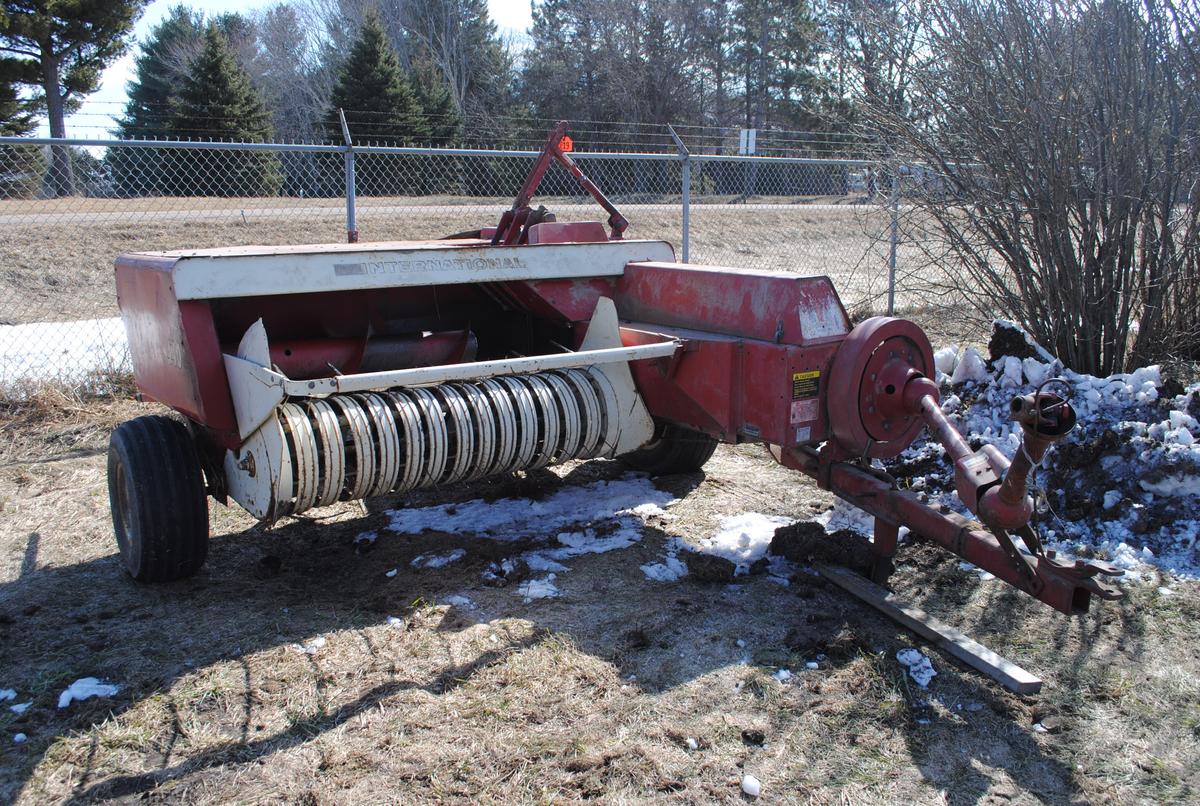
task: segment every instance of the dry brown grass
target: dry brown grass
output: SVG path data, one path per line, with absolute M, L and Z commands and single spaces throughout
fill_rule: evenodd
M 236 245 L 335 242 L 345 239 L 344 222 L 336 215 L 309 216 L 289 213 L 281 206 L 279 216 L 241 219 L 238 208 L 223 205 L 235 200 L 184 200 L 176 208 L 156 199 L 163 210 L 228 210 L 228 217 L 166 220 L 141 218 L 133 211 L 119 221 L 88 222 L 90 207 L 55 208 L 42 223 L 0 223 L 5 237 L 0 241 L 0 325 L 117 316 L 112 263 L 123 252 Z M 873 208 L 852 206 L 832 207 L 799 204 L 773 207 L 696 205 L 692 213 L 691 261 L 698 263 L 831 275 L 846 305 L 881 309 L 887 285 L 886 215 Z M 390 240 L 437 237 L 494 223 L 504 203 L 455 211 L 454 206 L 371 209 L 383 200 L 373 200 L 359 210 L 359 226 L 363 240 Z M 665 239 L 681 251 L 681 214 L 667 205 L 624 208 L 631 223 L 628 237 Z M 918 250 L 907 242 L 900 247 L 901 306 L 951 303 L 941 292 L 931 298 Z M 563 220 L 600 217 L 596 207 L 555 207 Z M 123 208 L 116 200 L 81 200 L 88 203 L 112 202 L 117 213 Z
M 356 554 L 352 536 L 385 522 L 379 506 L 343 505 L 264 531 L 238 510 L 212 505 L 214 539 L 208 565 L 194 580 L 158 588 L 133 585 L 119 569 L 109 525 L 102 449 L 110 425 L 153 407 L 90 403 L 79 410 L 27 412 L 24 440 L 42 439 L 44 462 L 0 465 L 0 683 L 35 703 L 21 718 L 0 710 L 0 800 L 30 803 L 101 799 L 317 803 L 742 802 L 738 782 L 745 771 L 764 781 L 764 803 L 1195 802 L 1198 769 L 1200 594 L 1196 584 L 1147 580 L 1127 586 L 1131 597 L 1079 619 L 1059 616 L 993 582 L 980 582 L 939 551 L 917 545 L 904 549 L 895 586 L 922 605 L 1047 679 L 1042 697 L 1017 697 L 932 650 L 939 675 L 927 695 L 910 684 L 893 657 L 912 637 L 836 589 L 807 583 L 787 589 L 753 576 L 734 590 L 685 580 L 667 585 L 648 581 L 637 566 L 657 559 L 666 538 L 710 535 L 723 515 L 749 511 L 795 516 L 824 507 L 827 496 L 753 447 L 721 448 L 704 475 L 660 482 L 683 499 L 631 549 L 575 559 L 558 581 L 564 597 L 524 604 L 512 589 L 484 587 L 478 574 L 486 563 L 525 547 L 460 536 L 382 534 L 373 552 Z M 56 710 L 54 699 L 68 682 L 90 674 L 122 683 L 120 695 Z M 524 489 L 612 477 L 620 467 L 601 460 L 533 476 Z M 418 553 L 466 547 L 465 561 L 436 571 L 415 572 L 407 561 Z M 416 496 L 419 504 L 499 493 L 511 487 L 483 483 Z M 320 635 L 329 643 L 312 657 L 290 648 Z M 468 611 L 440 603 L 453 593 L 466 593 L 478 607 Z M 798 671 L 796 680 L 782 685 L 770 675 L 779 666 Z M 1056 733 L 1035 733 L 1033 723 L 1058 719 Z M 263 571 L 266 554 L 281 559 L 278 575 Z M 801 671 L 819 653 L 828 656 L 817 671 Z M 744 731 L 762 731 L 765 745 L 746 742 Z M 17 730 L 31 738 L 19 747 L 8 742 Z M 66 449 L 57 435 L 81 435 Z

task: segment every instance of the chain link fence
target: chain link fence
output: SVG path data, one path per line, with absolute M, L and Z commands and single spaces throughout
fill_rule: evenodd
M 122 252 L 262 244 L 268 245 L 344 241 L 355 228 L 361 241 L 437 238 L 494 224 L 519 188 L 537 153 L 530 151 L 348 147 L 328 145 L 288 145 L 0 138 L 0 397 L 18 396 L 48 382 L 87 392 L 104 392 L 131 369 L 113 286 L 113 260 Z M 860 161 L 693 155 L 678 153 L 584 153 L 572 155 L 632 223 L 625 237 L 665 239 L 675 245 L 678 259 L 697 263 L 831 275 L 848 308 L 884 310 L 889 294 L 889 269 L 911 274 L 918 261 L 896 229 L 898 201 L 882 187 L 876 166 Z M 606 217 L 566 172 L 556 165 L 547 174 L 536 199 L 565 221 Z M 898 305 L 917 289 L 902 285 Z

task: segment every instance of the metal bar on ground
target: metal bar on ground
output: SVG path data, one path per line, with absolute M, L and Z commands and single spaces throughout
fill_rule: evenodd
M 1010 690 L 1022 694 L 1036 694 L 1042 689 L 1042 680 L 975 641 L 960 631 L 942 622 L 919 608 L 904 602 L 883 588 L 848 569 L 820 564 L 816 566 L 821 575 L 935 645 L 939 648 L 1000 683 Z

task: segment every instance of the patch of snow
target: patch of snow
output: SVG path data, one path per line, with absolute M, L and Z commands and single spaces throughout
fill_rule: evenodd
M 951 384 L 955 386 L 968 382 L 985 382 L 991 379 L 984 362 L 977 349 L 968 346 L 961 354 L 950 380 Z
M 1200 476 L 1182 473 L 1174 473 L 1155 481 L 1148 481 L 1144 479 L 1139 482 L 1142 489 L 1155 494 L 1171 497 L 1191 497 L 1200 496 Z
M 82 701 L 94 697 L 111 697 L 116 695 L 120 689 L 118 685 L 102 681 L 94 677 L 85 677 L 75 681 L 60 694 L 57 707 L 61 709 L 68 707 L 72 701 Z
M 663 562 L 640 565 L 640 568 L 645 576 L 650 579 L 661 582 L 673 582 L 687 575 L 688 571 L 686 564 L 678 558 L 679 552 L 685 547 L 683 541 L 678 538 L 672 538 L 666 542 Z
M 327 639 L 323 636 L 319 636 L 302 645 L 298 643 L 292 644 L 292 649 L 303 654 L 310 655 L 314 655 L 327 644 Z
M 748 512 L 723 518 L 717 535 L 701 540 L 696 550 L 706 554 L 721 557 L 736 564 L 735 574 L 747 574 L 750 566 L 766 554 L 776 529 L 794 523 L 793 519 Z
M 532 579 L 522 582 L 518 588 L 518 593 L 524 597 L 524 601 L 528 603 L 535 599 L 551 598 L 560 596 L 560 592 L 554 584 L 557 575 L 552 573 L 541 579 Z
M 14 689 L 8 688 L 10 689 L 0 689 L 0 701 L 10 701 L 16 698 L 17 693 Z
M 403 619 L 393 616 L 387 616 L 385 620 L 387 625 L 394 628 L 402 629 L 406 626 Z
M 17 733 L 13 735 L 12 740 L 14 744 L 19 744 L 23 743 L 27 741 L 27 735 L 24 733 Z
M 543 554 L 538 552 L 529 552 L 521 556 L 531 571 L 548 572 L 563 572 L 569 570 L 568 567 L 554 560 L 550 559 Z
M 752 798 L 757 798 L 761 795 L 762 787 L 761 783 L 758 778 L 749 774 L 745 774 L 741 783 L 741 789 L 746 795 Z
M 768 580 L 772 582 L 786 587 L 790 585 L 790 580 L 796 569 L 794 563 L 784 557 L 775 555 L 768 554 Z
M 384 573 L 387 578 L 394 578 L 398 573 L 398 568 L 394 568 Z
M 476 534 L 500 540 L 516 540 L 536 534 L 567 529 L 572 526 L 613 520 L 623 515 L 638 517 L 635 511 L 648 512 L 644 505 L 651 504 L 660 510 L 677 500 L 671 494 L 658 490 L 648 478 L 633 473 L 619 479 L 565 487 L 541 500 L 522 498 L 507 498 L 490 501 L 478 499 L 460 503 L 389 511 L 389 529 L 398 533 L 417 534 L 428 530 L 456 534 Z
M 831 533 L 844 529 L 853 531 L 873 539 L 874 529 L 874 521 L 871 515 L 837 497 L 832 508 L 811 520 L 824 526 L 826 532 Z
M 0 325 L 0 389 L 16 386 L 22 383 L 53 379 L 71 383 L 85 383 L 99 374 L 130 371 L 131 367 L 125 329 L 120 317 L 101 319 L 9 325 Z
M 465 557 L 466 553 L 465 549 L 457 548 L 447 552 L 436 554 L 423 554 L 413 558 L 410 562 L 411 567 L 421 569 L 430 569 L 441 568 L 458 561 Z
M 369 545 L 375 543 L 378 536 L 376 531 L 364 531 L 356 535 L 353 541 L 355 544 L 364 545 Z
M 455 594 L 443 598 L 442 603 L 461 609 L 475 609 L 475 604 L 468 597 L 459 594 Z
M 816 661 L 807 661 L 805 664 L 806 668 L 810 670 L 815 670 L 819 669 L 819 663 Z
M 926 688 L 937 673 L 933 668 L 930 659 L 914 648 L 905 648 L 896 653 L 896 658 L 906 668 L 911 678 L 922 688 Z
M 934 360 L 936 371 L 948 376 L 952 375 L 958 362 L 958 355 L 959 351 L 957 347 L 944 347 L 934 352 Z
M 792 679 L 793 675 L 789 669 L 779 669 L 774 676 L 779 682 L 786 682 Z
M 32 700 L 24 703 L 15 704 L 9 707 L 9 710 L 15 714 L 19 715 L 24 713 L 32 704 Z
M 699 746 L 698 742 L 695 738 L 691 737 L 687 737 L 685 744 L 690 751 L 694 751 L 698 750 Z

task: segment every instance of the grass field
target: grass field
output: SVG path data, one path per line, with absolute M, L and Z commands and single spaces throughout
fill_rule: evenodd
M 638 568 L 661 558 L 666 540 L 711 536 L 723 517 L 747 511 L 801 518 L 829 506 L 828 494 L 773 463 L 760 447 L 721 448 L 703 474 L 663 478 L 658 485 L 681 500 L 647 522 L 642 542 L 624 550 L 575 558 L 557 581 L 562 597 L 525 602 L 512 587 L 488 587 L 479 576 L 488 563 L 555 539 L 553 530 L 516 544 L 456 535 L 388 533 L 383 509 L 403 502 L 341 505 L 264 530 L 239 511 L 212 504 L 213 540 L 208 566 L 193 580 L 157 588 L 133 584 L 119 568 L 109 523 L 104 452 L 110 427 L 153 408 L 128 402 L 62 403 L 8 412 L 0 427 L 6 458 L 0 466 L 0 683 L 34 704 L 20 717 L 0 708 L 0 801 L 28 803 L 97 801 L 372 803 L 742 802 L 742 774 L 759 777 L 765 803 L 1195 803 L 1200 765 L 1200 592 L 1196 583 L 1164 580 L 1153 573 L 1126 586 L 1128 598 L 1072 619 L 961 569 L 952 557 L 919 543 L 902 547 L 896 590 L 1047 680 L 1038 697 L 1018 697 L 921 643 L 939 672 L 927 692 L 914 686 L 894 657 L 915 639 L 858 602 L 806 575 L 787 588 L 755 575 L 732 587 L 695 582 L 653 583 Z M 515 478 L 411 496 L 407 506 L 507 495 L 538 495 L 622 474 L 618 463 L 595 460 Z M 120 683 L 117 696 L 55 708 L 59 691 L 86 675 Z M 441 569 L 417 571 L 408 562 L 416 555 L 458 547 L 465 559 Z M 378 529 L 373 551 L 355 550 L 355 535 Z M 320 637 L 327 642 L 311 655 L 294 648 Z M 772 676 L 781 667 L 797 675 L 784 683 Z
M 195 199 L 108 200 L 76 199 L 0 203 L 0 324 L 93 319 L 117 315 L 112 263 L 123 252 L 238 245 L 337 242 L 345 239 L 343 208 L 329 200 Z M 847 305 L 881 304 L 887 289 L 887 214 L 873 207 L 850 205 L 803 204 L 783 205 L 766 201 L 763 205 L 697 204 L 691 209 L 691 262 L 831 275 Z M 470 200 L 472 204 L 447 204 L 445 199 L 408 207 L 409 199 L 368 199 L 360 204 L 358 220 L 362 240 L 393 240 L 437 237 L 493 224 L 506 203 L 499 200 Z M 672 243 L 681 258 L 681 214 L 674 204 L 623 207 L 631 223 L 627 237 L 664 239 Z M 913 245 L 903 241 L 898 254 L 900 302 L 930 304 L 930 272 Z M 563 220 L 602 218 L 598 207 L 553 206 Z

